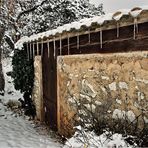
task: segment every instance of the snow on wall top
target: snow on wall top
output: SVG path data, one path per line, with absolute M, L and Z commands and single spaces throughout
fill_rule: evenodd
M 69 24 L 66 24 L 62 26 L 60 26 L 55 29 L 40 33 L 31 35 L 32 36 L 25 36 L 21 38 L 21 39 L 16 42 L 15 47 L 16 49 L 20 49 L 20 51 L 23 47 L 23 44 L 26 43 L 28 43 L 40 40 L 44 38 L 54 37 L 57 34 L 61 34 L 61 36 L 63 32 L 69 32 L 74 29 L 74 30 L 78 31 L 84 26 L 88 28 L 92 26 L 93 23 L 95 23 L 99 25 L 99 26 L 103 26 L 106 21 L 116 21 L 116 22 L 120 21 L 122 17 L 126 15 L 130 16 L 134 18 L 137 18 L 143 11 L 148 10 L 148 6 L 142 6 L 140 7 L 136 7 L 132 9 L 126 9 L 120 10 L 114 13 L 109 13 L 105 15 L 92 17 L 93 18 L 86 18 L 81 20 L 77 22 L 73 22 Z

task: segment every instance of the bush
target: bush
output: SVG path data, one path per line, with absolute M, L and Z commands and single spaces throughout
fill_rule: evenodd
M 83 102 L 84 99 L 80 98 L 81 99 L 75 99 L 75 103 L 77 114 L 77 123 L 76 125 L 80 125 L 83 129 L 86 129 L 93 132 L 97 135 L 99 136 L 107 132 L 106 137 L 109 139 L 115 134 L 117 133 L 122 135 L 127 143 L 133 146 L 144 147 L 148 146 L 148 124 L 146 124 L 145 122 L 143 130 L 138 127 L 138 120 L 141 116 L 143 119 L 143 113 L 142 113 L 134 119 L 136 120 L 130 121 L 127 116 L 126 113 L 124 118 L 118 118 L 114 119 L 113 117 L 108 114 L 107 115 L 107 110 L 111 110 L 112 104 L 109 105 L 105 104 L 99 105 L 98 108 L 100 109 L 98 113 L 94 112 L 89 108 L 86 107 Z M 87 139 L 87 136 L 83 130 L 81 131 L 83 139 L 83 140 Z
M 16 109 L 20 108 L 21 105 L 20 102 L 19 102 L 15 100 L 9 100 L 6 104 L 8 108 L 13 109 L 11 110 Z
M 15 50 L 14 55 L 12 61 L 13 69 L 12 76 L 14 79 L 14 85 L 16 90 L 20 90 L 22 93 L 27 92 L 31 94 L 32 92 L 33 85 L 34 81 L 34 70 L 33 61 L 32 59 L 28 60 L 27 54 L 25 50 Z

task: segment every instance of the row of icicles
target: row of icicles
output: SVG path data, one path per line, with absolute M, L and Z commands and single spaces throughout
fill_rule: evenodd
M 136 37 L 137 32 L 138 34 L 138 23 L 137 18 L 139 14 L 140 14 L 142 10 L 140 9 L 136 9 L 135 7 L 135 11 L 134 9 L 132 14 L 131 12 L 131 14 L 134 19 L 134 23 L 133 36 L 134 40 Z M 118 13 L 114 14 L 113 18 L 117 23 L 117 38 L 119 38 L 119 31 L 120 33 L 119 27 L 120 29 L 119 23 L 121 16 L 122 18 L 122 13 L 120 12 L 116 12 Z M 31 44 L 30 42 L 30 47 L 29 49 L 29 44 L 27 44 L 27 52 L 28 58 L 34 57 L 35 55 L 34 42 L 33 45 L 33 52 L 31 49 Z M 100 27 L 100 47 L 102 50 L 103 46 L 103 38 L 102 40 L 103 34 L 102 27 Z M 60 34 L 60 55 L 62 55 L 62 37 Z M 54 47 L 54 58 L 56 55 L 56 51 L 55 36 L 53 41 Z M 79 43 L 79 33 L 77 36 L 77 48 L 78 50 L 80 46 Z M 68 55 L 70 54 L 69 51 L 70 51 L 69 42 L 70 37 L 68 36 L 67 40 L 68 44 Z M 47 43 L 48 51 L 48 59 L 50 54 L 50 49 L 49 44 L 50 42 Z M 89 40 L 89 44 L 91 42 L 90 39 L 91 41 L 90 37 L 91 39 L 90 28 L 89 30 L 88 36 Z M 37 55 L 39 55 L 39 45 L 37 41 Z M 43 55 L 43 44 L 42 42 L 41 49 L 41 55 Z M 102 25 L 101 23 L 100 26 Z M 30 53 L 29 51 L 30 48 Z

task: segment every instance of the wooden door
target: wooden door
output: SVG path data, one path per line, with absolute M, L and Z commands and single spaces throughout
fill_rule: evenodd
M 54 57 L 54 54 L 53 43 L 51 43 L 49 44 L 50 50 L 48 50 L 48 46 L 46 45 L 49 43 L 45 43 L 47 44 L 44 44 L 44 48 L 42 57 L 42 61 L 43 77 L 43 93 L 44 111 L 44 117 L 45 121 L 53 130 L 57 130 L 57 92 L 57 79 L 56 61 L 56 57 Z

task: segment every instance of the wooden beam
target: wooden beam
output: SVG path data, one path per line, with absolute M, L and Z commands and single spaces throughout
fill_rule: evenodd
M 42 40 L 41 47 L 41 56 L 43 56 L 43 52 L 44 48 L 43 50 L 43 44 L 44 44 Z
M 70 37 L 69 39 L 69 34 L 67 38 L 68 50 L 68 56 L 69 54 L 70 50 L 69 52 L 70 48 L 70 47 L 69 43 L 70 45 L 69 41 Z
M 55 40 L 55 36 L 53 40 L 54 48 L 54 59 L 56 56 L 56 47 Z
M 62 55 L 62 39 L 60 34 L 60 55 Z
M 79 46 L 80 42 L 79 37 L 79 32 L 77 35 L 77 49 L 79 49 L 79 48 L 80 44 Z

